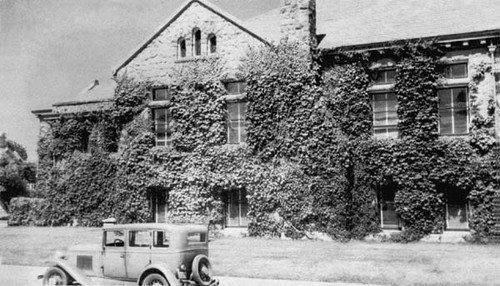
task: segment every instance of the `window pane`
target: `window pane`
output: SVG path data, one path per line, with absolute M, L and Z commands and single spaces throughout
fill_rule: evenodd
M 217 40 L 215 35 L 212 35 L 209 40 L 210 50 L 209 48 L 210 52 L 211 53 L 215 53 L 217 49 L 216 46 L 217 48 Z
M 180 43 L 180 55 L 182 58 L 186 57 L 186 42 L 185 40 L 181 40 Z
M 395 83 L 395 70 L 388 70 L 385 72 L 386 76 L 386 83 Z
M 227 82 L 229 83 L 225 83 L 226 91 L 227 89 L 228 94 L 239 94 L 238 83 L 236 82 Z
M 443 89 L 438 91 L 439 104 L 439 108 L 442 109 L 451 108 L 452 106 L 452 101 L 451 94 L 452 90 L 450 89 Z
M 237 121 L 230 121 L 228 125 L 228 140 L 230 144 L 238 144 L 239 142 L 239 122 Z
M 106 232 L 105 233 L 105 246 L 110 247 L 123 247 L 124 245 L 125 237 L 125 233 L 122 231 L 108 231 Z
M 240 124 L 240 142 L 244 143 L 245 141 L 246 143 L 247 136 L 246 129 L 246 125 L 245 121 L 241 121 Z
M 376 126 L 383 126 L 387 125 L 387 113 L 385 112 L 377 112 L 379 113 L 374 113 L 374 120 L 373 125 Z
M 440 119 L 440 133 L 443 134 L 451 134 L 453 133 L 452 122 L 452 111 L 448 109 L 444 109 L 439 111 Z
M 196 30 L 194 34 L 194 42 L 195 48 L 194 46 L 195 51 L 195 55 L 201 55 L 201 32 L 200 30 Z
M 387 113 L 387 125 L 397 125 L 398 123 L 398 116 L 396 111 L 394 110 Z
M 467 126 L 467 110 L 465 109 L 455 109 L 454 114 L 454 122 L 455 128 L 454 133 L 459 134 L 463 134 L 468 133 Z
M 188 242 L 188 244 L 198 243 L 202 243 L 206 242 L 206 233 L 189 233 L 187 238 Z
M 239 104 L 239 112 L 240 110 L 239 115 L 241 120 L 244 120 L 246 118 L 246 114 L 247 106 L 246 102 L 242 102 L 240 103 Z
M 157 247 L 169 247 L 169 235 L 167 232 L 163 231 L 155 231 L 154 234 L 154 246 Z
M 373 94 L 372 99 L 373 97 L 372 103 L 373 101 L 373 109 L 374 113 L 383 112 L 385 112 L 387 104 L 386 103 L 386 94 L 382 94 Z
M 238 83 L 239 89 L 239 93 L 242 94 L 240 93 L 245 93 L 246 91 L 246 83 L 247 82 L 243 81 Z
M 129 234 L 129 246 L 134 247 L 149 247 L 150 245 L 150 232 L 148 231 L 130 231 Z
M 167 89 L 157 89 L 154 91 L 154 95 L 153 100 L 158 101 L 163 100 L 167 100 Z
M 452 89 L 453 95 L 453 104 L 454 108 L 460 108 L 458 107 L 466 108 L 467 106 L 467 90 L 464 86 L 464 88 L 458 88 Z
M 467 67 L 467 63 L 462 63 L 458 64 L 452 64 L 447 67 L 445 71 L 445 77 L 450 78 L 464 78 L 468 76 Z
M 240 107 L 238 103 L 229 103 L 227 104 L 229 120 L 236 120 L 240 119 L 240 113 L 239 111 Z

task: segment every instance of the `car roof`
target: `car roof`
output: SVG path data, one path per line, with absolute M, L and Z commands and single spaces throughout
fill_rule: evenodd
M 112 224 L 103 226 L 104 230 L 160 230 L 166 230 L 170 232 L 207 232 L 209 228 L 205 225 L 189 224 L 180 224 L 158 223 L 140 223 L 138 224 Z

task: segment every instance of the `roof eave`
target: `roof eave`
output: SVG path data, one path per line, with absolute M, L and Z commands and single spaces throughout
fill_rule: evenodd
M 350 45 L 327 48 L 319 47 L 318 50 L 320 50 L 325 54 L 329 54 L 336 53 L 341 50 L 346 51 L 368 51 L 373 50 L 388 49 L 398 45 L 397 43 L 399 42 L 417 40 L 435 40 L 436 42 L 441 44 L 459 41 L 479 40 L 484 39 L 496 38 L 500 38 L 500 29 L 496 29 L 492 30 L 488 30 L 446 35 L 424 37 L 418 38 L 412 38 L 402 39 L 390 41 L 370 43 L 355 45 Z

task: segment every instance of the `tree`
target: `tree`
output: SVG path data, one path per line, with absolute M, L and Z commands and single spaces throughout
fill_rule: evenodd
M 33 182 L 34 178 L 34 172 L 33 164 L 25 161 L 27 158 L 25 149 L 19 144 L 13 141 L 7 141 L 4 133 L 0 137 L 0 206 L 7 211 L 10 200 L 15 197 L 30 195 L 27 186 L 27 182 Z

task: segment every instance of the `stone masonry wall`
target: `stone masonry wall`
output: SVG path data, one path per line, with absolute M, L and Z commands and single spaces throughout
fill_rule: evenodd
M 281 36 L 282 40 L 298 41 L 313 49 L 316 45 L 316 0 L 281 0 L 281 7 L 280 11 L 281 17 Z
M 157 84 L 167 84 L 171 83 L 171 72 L 172 68 L 179 67 L 183 63 L 206 57 L 219 57 L 226 65 L 228 78 L 233 78 L 241 61 L 245 55 L 249 47 L 263 44 L 262 42 L 245 31 L 207 8 L 195 2 L 191 5 L 138 55 L 125 67 L 120 70 L 118 76 L 125 74 L 138 80 L 149 80 Z M 193 45 L 192 32 L 194 28 L 199 28 L 201 32 L 201 56 L 194 56 L 193 49 Z M 217 53 L 209 55 L 208 36 L 211 34 L 215 34 L 217 38 Z M 185 58 L 178 58 L 178 38 L 185 37 L 187 52 Z

